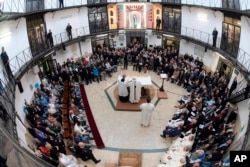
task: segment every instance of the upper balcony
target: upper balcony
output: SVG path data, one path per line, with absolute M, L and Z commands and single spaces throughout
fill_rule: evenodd
M 168 5 L 180 5 L 197 6 L 206 8 L 210 8 L 224 11 L 228 11 L 235 12 L 243 14 L 248 15 L 250 14 L 250 0 L 64 0 L 63 7 L 66 8 L 84 6 L 103 5 L 112 3 L 135 2 L 133 3 L 143 2 L 160 3 Z M 0 16 L 1 20 L 13 18 L 9 16 L 14 16 L 19 17 L 23 15 L 39 12 L 54 10 L 60 10 L 59 5 L 60 7 L 59 0 L 0 0 Z

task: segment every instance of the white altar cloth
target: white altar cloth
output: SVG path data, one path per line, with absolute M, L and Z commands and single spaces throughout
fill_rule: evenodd
M 151 86 L 152 84 L 151 77 L 149 76 L 142 77 L 144 76 L 140 77 L 142 76 L 134 77 L 127 76 L 125 79 L 125 81 L 129 81 L 128 82 L 132 80 L 133 78 L 137 78 L 135 79 L 140 82 L 142 86 L 142 87 L 147 86 Z M 118 79 L 119 81 L 122 77 L 120 74 L 118 77 Z

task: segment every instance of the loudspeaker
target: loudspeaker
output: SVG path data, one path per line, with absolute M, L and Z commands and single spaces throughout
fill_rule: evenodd
M 18 81 L 17 83 L 19 90 L 20 93 L 23 93 L 23 89 L 21 81 Z

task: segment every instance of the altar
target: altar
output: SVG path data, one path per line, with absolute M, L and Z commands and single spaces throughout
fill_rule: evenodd
M 125 81 L 128 82 L 132 80 L 134 78 L 140 82 L 143 87 L 150 86 L 152 85 L 151 77 L 149 76 L 126 76 Z M 122 79 L 122 77 L 120 74 L 118 77 L 118 80 Z
M 137 83 L 138 81 L 140 84 L 141 89 L 140 94 L 141 95 L 139 101 L 135 102 L 131 102 L 130 98 L 129 101 L 124 103 L 119 100 L 118 90 L 118 86 L 115 87 L 114 92 L 115 96 L 117 100 L 116 105 L 116 111 L 130 111 L 137 112 L 141 111 L 140 106 L 142 104 L 146 102 L 147 101 L 147 97 L 149 97 L 152 99 L 154 98 L 155 94 L 155 89 L 153 86 L 151 79 L 151 77 L 147 75 L 135 74 L 130 74 L 132 75 L 128 75 L 125 77 L 125 81 L 127 84 L 127 88 L 129 92 L 129 98 L 130 96 L 130 89 L 133 82 L 134 84 L 135 78 Z M 117 81 L 119 81 L 122 79 L 122 75 L 120 75 L 119 77 L 118 75 Z
M 134 79 L 135 79 L 140 82 L 142 87 L 141 94 L 142 98 L 144 96 L 149 96 L 150 92 L 148 91 L 150 91 L 149 86 L 152 86 L 152 81 L 150 76 L 127 76 L 126 75 L 125 82 L 129 82 L 133 80 Z M 122 75 L 119 75 L 118 78 L 118 80 L 121 80 L 122 79 Z

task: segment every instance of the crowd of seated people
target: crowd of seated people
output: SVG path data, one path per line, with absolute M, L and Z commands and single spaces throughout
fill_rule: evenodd
M 68 155 L 67 147 L 65 144 L 66 138 L 64 137 L 63 118 L 62 109 L 65 103 L 69 104 L 69 109 L 67 118 L 71 125 L 72 133 L 67 140 L 73 139 L 75 145 L 77 150 L 77 155 L 85 161 L 90 159 L 97 163 L 101 162 L 95 158 L 91 151 L 92 147 L 91 140 L 94 140 L 91 136 L 91 131 L 85 119 L 84 107 L 83 104 L 78 83 L 79 79 L 76 79 L 75 75 L 79 76 L 78 73 L 69 70 L 73 62 L 69 62 L 61 66 L 58 64 L 59 71 L 48 74 L 41 79 L 40 87 L 35 90 L 33 99 L 31 103 L 25 102 L 25 110 L 27 121 L 27 129 L 34 138 L 34 145 L 28 145 L 35 153 L 39 157 L 56 166 L 59 164 L 69 167 L 71 165 L 78 164 L 78 162 L 74 155 Z M 64 87 L 66 80 L 69 84 L 69 93 L 70 99 L 64 99 L 63 95 Z
M 161 158 L 159 167 L 172 166 L 190 167 L 194 166 L 198 167 L 201 166 L 205 167 L 218 166 L 222 165 L 222 158 L 234 140 L 237 134 L 234 128 L 238 112 L 238 108 L 237 105 L 233 107 L 228 104 L 229 93 L 228 82 L 224 77 L 223 73 L 217 71 L 213 73 L 206 71 L 198 60 L 190 60 L 190 56 L 186 55 L 183 58 L 179 58 L 175 60 L 177 66 L 175 72 L 176 70 L 183 71 L 178 74 L 170 73 L 169 68 L 163 69 L 171 82 L 184 87 L 189 92 L 178 101 L 178 105 L 174 106 L 178 109 L 169 122 L 168 120 L 166 127 L 161 135 L 162 138 L 175 138 L 168 150 Z M 164 67 L 168 67 L 170 63 L 169 63 Z M 181 73 L 184 76 L 180 76 Z

